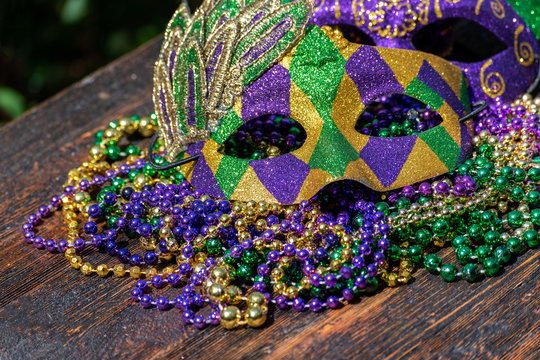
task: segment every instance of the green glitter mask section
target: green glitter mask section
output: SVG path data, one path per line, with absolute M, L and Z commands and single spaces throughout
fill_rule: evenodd
M 323 120 L 328 121 L 332 121 L 330 114 L 337 91 L 345 70 L 346 61 L 336 46 L 321 29 L 311 26 L 307 31 L 306 36 L 298 45 L 291 62 L 290 71 L 291 78 L 312 102 Z
M 236 187 L 245 173 L 249 166 L 249 159 L 243 159 L 227 156 L 223 156 L 220 163 L 217 171 L 215 177 L 221 189 L 226 197 L 230 198 Z
M 530 28 L 536 37 L 540 39 L 540 0 L 506 0 L 512 7 L 520 16 Z
M 320 136 L 309 162 L 309 166 L 314 169 L 321 169 L 336 177 L 343 176 L 349 163 L 358 159 L 359 154 L 345 138 L 334 123 L 325 122 L 321 131 Z
M 225 0 L 227 1 L 222 1 L 206 16 L 205 21 L 205 29 L 206 27 L 205 36 L 208 38 L 212 32 L 212 31 L 219 23 L 219 19 L 230 19 L 236 16 L 242 7 L 241 2 L 234 0 Z
M 435 92 L 432 88 L 426 85 L 417 78 L 419 77 L 415 77 L 409 84 L 405 90 L 405 94 L 417 99 L 432 107 L 435 110 L 439 109 L 443 105 L 443 101 L 442 97 Z
M 181 130 L 186 131 L 191 122 L 195 122 L 198 129 L 203 129 L 205 126 L 205 113 L 204 102 L 206 85 L 202 65 L 203 67 L 200 50 L 194 41 L 190 41 L 185 52 L 179 58 L 178 73 L 176 80 L 181 86 L 174 88 L 174 95 L 177 103 L 184 104 L 186 111 L 178 110 L 178 122 Z
M 358 158 L 358 153 L 345 138 L 335 124 L 331 116 L 332 107 L 342 78 L 345 72 L 346 61 L 336 46 L 321 29 L 313 26 L 308 29 L 305 37 L 298 45 L 291 62 L 290 71 L 291 78 L 310 100 L 324 122 L 320 136 L 309 162 L 310 167 L 324 170 L 336 177 L 343 176 L 348 163 Z
M 446 130 L 441 125 L 419 134 L 419 136 L 439 158 L 445 165 L 448 169 L 452 169 L 455 167 L 460 155 L 460 147 L 453 140 Z
M 214 141 L 220 145 L 224 143 L 230 135 L 244 123 L 240 116 L 236 114 L 236 113 L 233 109 L 229 109 L 227 113 L 223 119 L 220 127 L 211 136 Z

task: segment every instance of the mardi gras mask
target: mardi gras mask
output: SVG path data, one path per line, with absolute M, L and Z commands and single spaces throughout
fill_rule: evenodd
M 500 97 L 510 102 L 526 91 L 538 74 L 538 66 L 535 62 L 535 56 L 540 52 L 540 48 L 533 34 L 512 8 L 503 0 L 316 0 L 312 22 L 320 26 L 334 24 L 353 26 L 364 34 L 367 43 L 373 42 L 374 45 L 394 48 L 415 49 L 435 53 L 449 58 L 464 71 L 473 91 L 475 99 L 488 99 Z M 488 53 L 482 54 L 476 53 L 472 58 L 451 54 L 461 47 L 467 47 L 473 52 L 478 52 L 478 48 L 484 47 Z M 455 44 L 444 44 L 449 38 L 448 34 L 453 28 Z M 422 43 L 421 38 L 429 40 Z M 469 30 L 463 28 L 469 24 Z M 492 41 L 489 46 L 484 43 Z M 528 4 L 527 0 L 520 2 Z
M 182 171 L 194 186 L 213 196 L 241 200 L 263 200 L 282 203 L 294 203 L 309 198 L 330 182 L 343 179 L 356 180 L 376 190 L 389 190 L 446 173 L 467 157 L 471 149 L 469 130 L 458 120 L 470 110 L 467 83 L 461 70 L 438 57 L 417 51 L 381 48 L 351 43 L 343 38 L 339 30 L 310 25 L 296 44 L 283 54 L 277 65 L 268 61 L 255 72 L 255 76 L 238 81 L 238 73 L 250 71 L 249 65 L 233 74 L 237 67 L 228 66 L 221 76 L 223 93 L 232 98 L 224 102 L 222 97 L 217 108 L 213 107 L 211 84 L 216 82 L 208 75 L 223 58 L 212 59 L 213 50 L 197 53 L 193 40 L 184 41 L 191 50 L 179 47 L 180 37 L 181 23 L 176 14 L 156 67 L 154 95 L 161 136 L 165 139 L 168 160 L 173 160 L 176 154 L 192 142 L 184 157 L 199 156 L 196 162 L 183 166 Z M 307 135 L 304 144 L 294 151 L 275 158 L 252 160 L 225 155 L 217 150 L 229 136 L 246 122 L 271 114 L 291 117 L 305 129 Z M 355 131 L 356 121 L 367 105 L 383 95 L 405 94 L 421 101 L 439 113 L 442 118 L 441 124 L 419 134 L 392 138 L 370 137 Z M 272 50 L 278 42 L 272 31 L 285 22 L 278 19 L 268 27 L 253 24 L 254 29 L 261 29 L 256 37 L 245 31 L 239 32 L 251 42 L 258 41 L 255 47 L 240 50 L 252 61 Z M 309 14 L 309 3 L 293 2 L 288 4 L 289 10 L 280 12 L 288 20 L 291 28 L 304 26 L 290 11 L 298 8 L 305 23 Z M 211 44 L 224 54 L 228 37 L 224 35 L 228 22 L 219 19 Z M 206 132 L 212 135 L 208 140 L 195 143 Z M 248 24 L 255 20 L 246 19 L 240 23 Z M 234 89 L 242 84 L 249 84 L 243 89 Z M 238 50 L 233 47 L 227 51 L 234 54 Z M 203 100 L 208 92 L 207 109 Z M 251 7 L 265 8 L 252 2 Z M 206 65 L 206 75 L 199 72 Z M 290 38 L 298 38 L 295 32 Z

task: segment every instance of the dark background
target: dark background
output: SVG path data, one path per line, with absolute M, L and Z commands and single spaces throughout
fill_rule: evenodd
M 108 63 L 161 33 L 181 0 L 0 0 L 0 126 L 98 68 Z M 201 0 L 188 0 L 192 11 L 196 9 Z

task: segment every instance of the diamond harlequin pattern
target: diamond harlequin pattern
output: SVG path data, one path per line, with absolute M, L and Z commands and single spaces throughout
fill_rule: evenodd
M 323 170 L 335 177 L 343 176 L 348 163 L 358 158 L 358 153 L 348 142 L 336 126 L 331 116 L 332 107 L 345 70 L 346 61 L 332 40 L 323 31 L 312 31 L 313 36 L 307 36 L 298 46 L 292 60 L 289 70 L 291 79 L 304 93 L 313 104 L 320 116 L 324 121 L 318 140 L 309 162 L 311 168 Z M 314 70 L 306 73 L 306 66 Z
M 417 136 L 407 136 L 401 143 L 394 143 L 392 138 L 387 138 L 371 137 L 366 145 L 360 152 L 360 156 L 375 174 L 384 187 L 388 187 L 395 181 L 414 146 Z
M 259 116 L 267 114 L 279 114 L 285 109 L 289 109 L 289 93 L 291 77 L 288 70 L 278 64 L 273 67 L 264 75 L 267 82 L 276 84 L 280 84 L 280 86 L 269 87 L 265 86 L 259 86 L 259 82 L 255 83 L 246 90 L 242 96 L 242 120 L 253 119 Z
M 465 125 L 457 121 L 469 110 L 468 86 L 459 68 L 439 63 L 436 57 L 427 54 L 417 55 L 407 73 L 400 73 L 395 60 L 408 56 L 407 50 L 381 49 L 364 45 L 350 44 L 345 47 L 323 29 L 310 27 L 305 36 L 285 58 L 254 82 L 226 115 L 219 129 L 201 150 L 203 164 L 185 170 L 187 177 L 204 190 L 223 194 L 228 198 L 245 200 L 257 193 L 269 202 L 294 203 L 313 195 L 325 184 L 361 173 L 361 181 L 376 190 L 386 190 L 403 186 L 410 182 L 403 169 L 414 169 L 415 176 L 423 176 L 419 181 L 452 170 L 470 151 L 470 135 Z M 331 117 L 334 110 L 347 100 L 342 94 L 351 94 L 350 98 L 360 99 L 354 103 L 347 103 L 347 109 L 360 115 L 366 105 L 383 95 L 388 95 L 394 93 L 407 94 L 422 101 L 440 113 L 443 118 L 443 123 L 418 135 L 395 138 L 370 137 L 354 132 L 353 122 Z M 257 160 L 247 160 L 223 155 L 217 152 L 218 145 L 224 142 L 240 125 L 257 117 L 268 114 L 290 115 L 306 129 L 307 139 L 302 148 L 276 158 Z M 427 158 L 436 159 L 426 175 L 418 174 L 418 166 L 411 164 Z M 366 137 L 361 141 L 350 143 L 351 136 Z M 214 180 L 198 179 L 211 176 Z M 358 169 L 351 172 L 351 166 Z
M 310 159 L 309 166 L 314 169 L 322 169 L 334 177 L 338 178 L 344 174 L 348 163 L 357 159 L 358 157 L 358 153 L 350 143 L 346 139 L 336 126 L 335 123 L 325 122 L 321 131 L 319 139 Z
M 294 202 L 301 187 L 310 171 L 310 167 L 302 161 L 289 153 L 278 158 L 266 159 L 260 161 L 254 162 L 252 166 L 260 181 L 277 200 L 282 203 Z M 288 176 L 278 176 L 284 173 Z
M 389 92 L 398 93 L 403 93 L 404 89 L 395 76 L 390 66 L 386 63 L 377 50 L 373 47 L 360 47 L 349 59 L 346 66 L 347 74 L 353 81 L 356 86 L 361 99 L 366 104 L 375 101 L 381 96 L 386 94 L 378 92 L 383 89 L 376 85 L 382 83 L 386 84 L 384 90 Z
M 321 116 L 325 121 L 333 122 L 330 114 L 335 97 L 345 69 L 346 61 L 339 51 L 337 47 L 322 30 L 316 31 L 314 27 L 298 45 L 292 59 L 289 70 L 291 79 L 307 96 L 311 101 Z
M 199 175 L 191 178 L 192 185 L 197 188 L 205 189 L 208 195 L 218 197 L 223 197 L 224 195 L 223 191 L 218 183 L 216 178 L 212 170 L 209 166 L 204 157 L 199 158 L 194 167 L 192 171 Z
M 424 61 L 420 70 L 418 74 L 417 79 L 431 89 L 436 89 L 436 94 L 440 97 L 441 105 L 443 100 L 447 102 L 454 111 L 458 114 L 463 112 L 464 106 L 459 98 L 456 94 L 448 84 L 432 66 L 426 61 Z

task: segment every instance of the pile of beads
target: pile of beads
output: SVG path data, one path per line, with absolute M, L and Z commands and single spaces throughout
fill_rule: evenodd
M 301 125 L 291 118 L 275 115 L 265 115 L 249 121 L 244 124 L 233 133 L 218 150 L 226 155 L 254 160 L 276 157 L 300 148 L 306 139 L 307 134 Z
M 264 323 L 268 301 L 283 309 L 291 307 L 297 311 L 308 309 L 318 311 L 325 307 L 334 308 L 363 292 L 376 290 L 378 269 L 385 261 L 385 252 L 388 247 L 386 236 L 390 229 L 382 212 L 376 210 L 374 204 L 361 200 L 354 204 L 355 219 L 362 219 L 362 227 L 353 229 L 348 226 L 350 215 L 344 211 L 338 214 L 322 213 L 316 203 L 306 201 L 296 206 L 283 206 L 261 202 L 234 203 L 215 200 L 192 188 L 176 170 L 155 171 L 146 163 L 144 152 L 132 144 L 119 147 L 121 135 L 151 135 L 152 118 L 133 117 L 111 123 L 108 129 L 97 134 L 96 143 L 90 150 L 90 160 L 70 172 L 62 195 L 53 197 L 51 204 L 29 218 L 23 228 L 26 240 L 39 248 L 63 252 L 71 265 L 86 275 L 98 274 L 101 278 L 113 274 L 119 277 L 128 275 L 138 280 L 131 296 L 144 307 L 156 307 L 161 310 L 175 307 L 182 310 L 184 320 L 199 327 L 218 322 L 229 328 L 244 324 L 255 326 Z M 40 220 L 60 208 L 64 211 L 68 237 L 59 241 L 41 239 L 34 231 Z M 116 257 L 117 263 L 94 265 L 81 259 L 81 251 L 87 247 Z M 182 288 L 182 294 L 173 300 L 163 297 L 151 298 L 151 288 L 160 289 L 167 285 Z M 121 239 L 137 239 L 145 254 L 134 253 L 118 244 Z M 206 305 L 213 309 L 206 319 L 195 313 Z M 240 311 L 236 306 L 240 301 L 247 304 L 246 311 Z
M 133 117 L 111 122 L 108 128 L 96 134 L 96 141 L 89 153 L 89 161 L 70 171 L 62 194 L 51 198 L 50 203 L 29 216 L 22 228 L 25 240 L 36 247 L 63 253 L 72 267 L 87 275 L 130 277 L 136 280 L 131 298 L 146 308 L 179 309 L 185 322 L 200 328 L 219 323 L 228 330 L 243 325 L 260 326 L 265 322 L 270 305 L 280 309 L 292 308 L 296 311 L 336 308 L 364 292 L 376 290 L 381 282 L 390 286 L 407 283 L 416 267 L 423 267 L 447 281 L 462 279 L 477 281 L 483 276 L 493 276 L 516 255 L 540 245 L 537 228 L 540 224 L 540 174 L 538 110 L 529 97 L 511 106 L 497 102 L 483 112 L 475 126 L 476 153 L 455 171 L 445 176 L 384 194 L 373 192 L 349 183 L 332 183 L 309 201 L 292 206 L 254 202 L 234 202 L 212 198 L 190 186 L 178 169 L 156 171 L 146 162 L 146 153 L 133 143 L 156 132 L 155 117 Z M 37 226 L 59 208 L 63 211 L 66 237 L 59 240 L 45 239 L 37 233 Z M 109 254 L 114 263 L 94 265 L 82 259 L 81 251 Z M 452 263 L 443 264 L 436 251 L 448 244 L 454 250 L 461 269 Z M 181 292 L 174 298 L 152 294 L 168 287 Z M 164 163 L 163 158 L 158 156 L 155 162 Z

